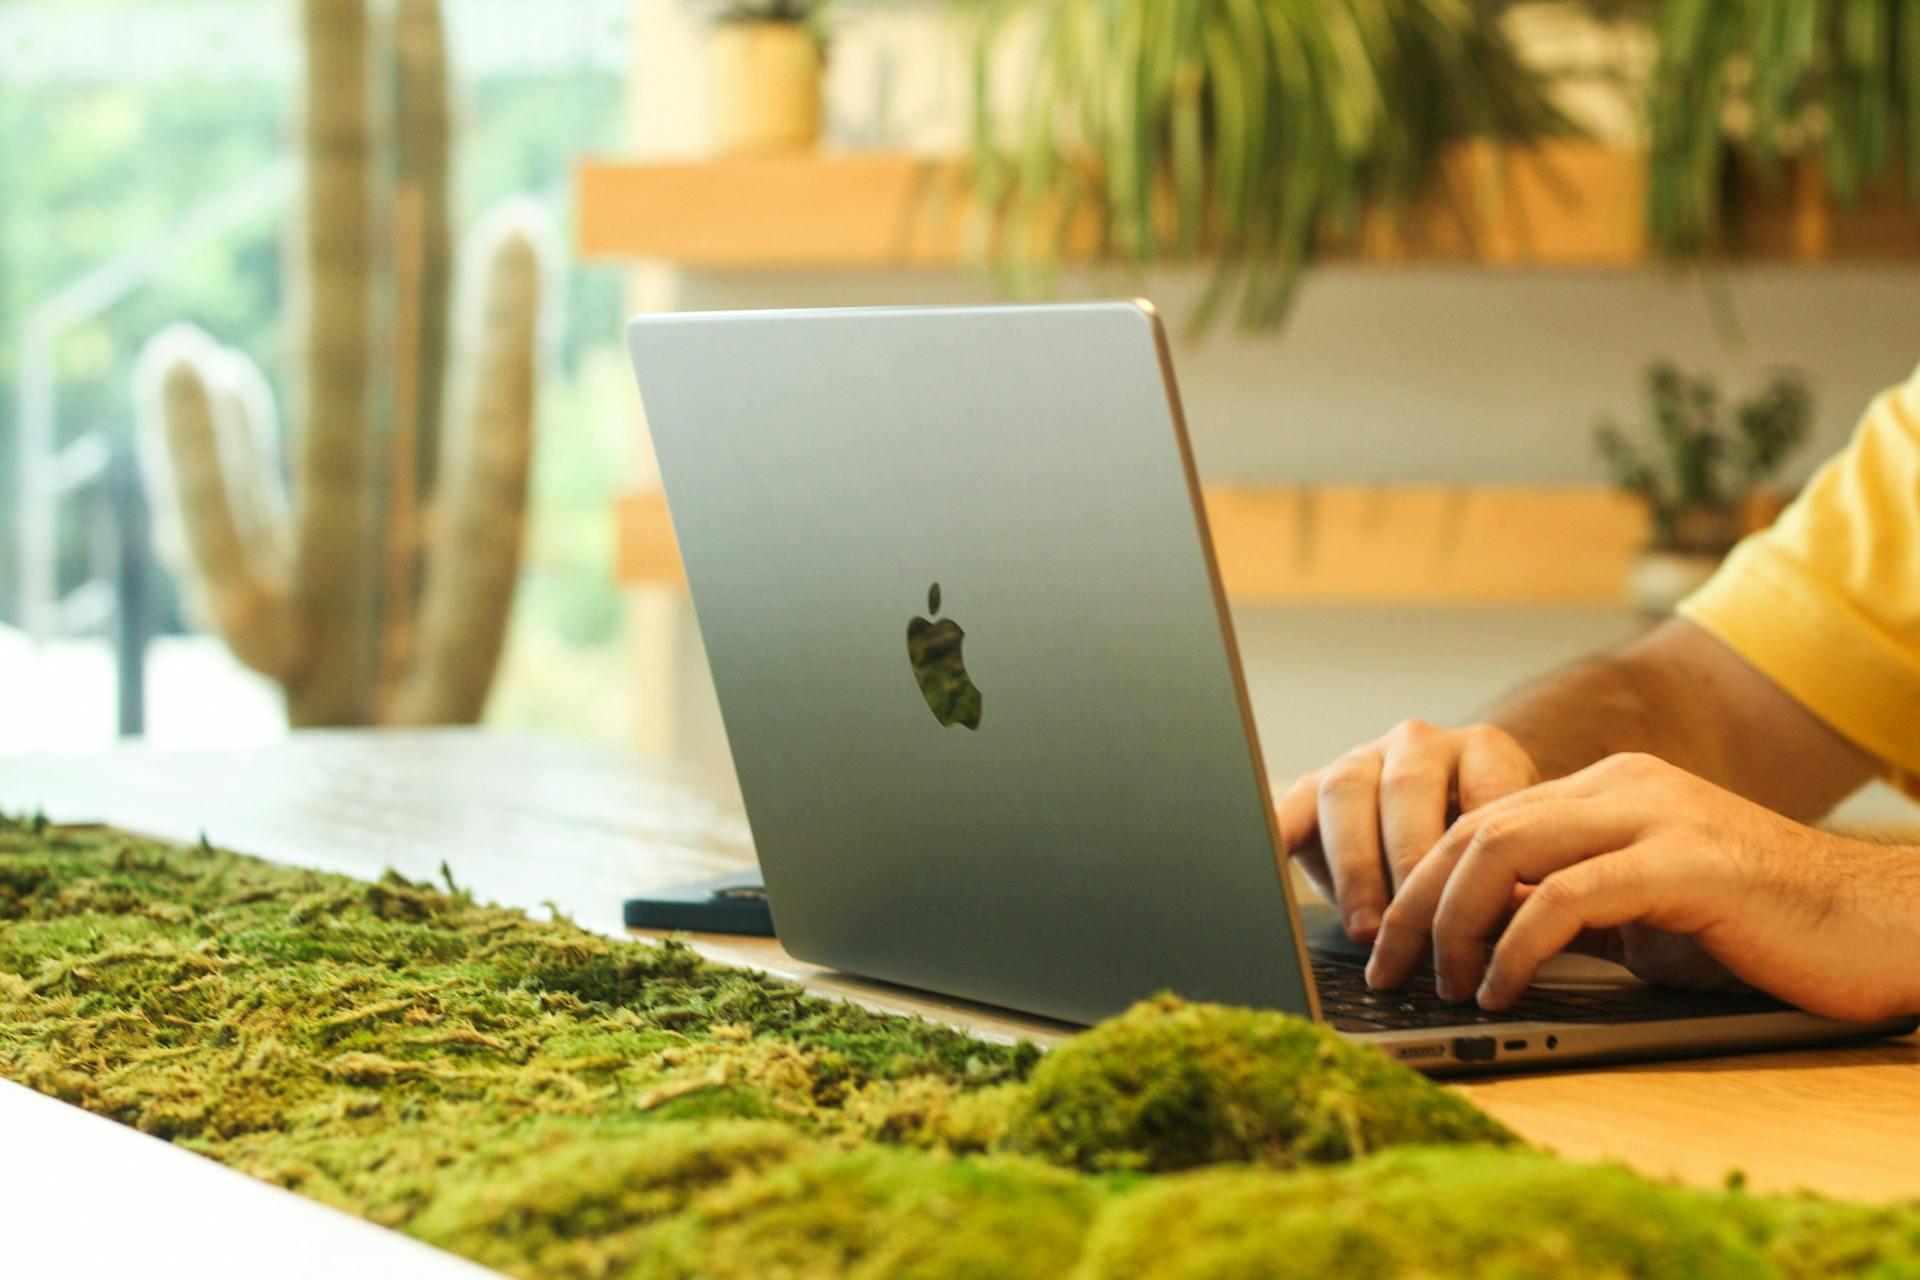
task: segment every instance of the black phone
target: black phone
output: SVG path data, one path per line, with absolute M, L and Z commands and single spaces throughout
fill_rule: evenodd
M 775 931 L 764 884 L 757 870 L 672 887 L 644 897 L 629 899 L 624 903 L 624 922 L 628 928 L 677 932 L 721 933 L 746 936 L 775 937 Z

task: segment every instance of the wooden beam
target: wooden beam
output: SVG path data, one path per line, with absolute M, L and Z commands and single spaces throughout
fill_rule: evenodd
M 709 269 L 898 267 L 949 264 L 960 259 L 964 227 L 959 212 L 961 167 L 953 163 L 897 154 L 820 154 L 660 163 L 586 163 L 577 172 L 580 248 L 585 257 L 658 259 Z
M 704 270 L 948 268 L 979 257 L 979 228 L 962 161 L 900 154 L 823 152 L 796 156 L 657 162 L 590 161 L 577 171 L 580 248 L 587 258 L 659 260 Z M 1644 218 L 1646 162 L 1637 151 L 1596 143 L 1551 141 L 1529 149 L 1504 149 L 1489 143 L 1465 143 L 1445 159 L 1433 190 L 1396 219 L 1376 210 L 1350 243 L 1329 245 L 1327 259 L 1381 263 L 1439 263 L 1565 269 L 1619 268 L 1650 261 Z M 1891 191 L 1872 195 L 1856 209 L 1836 211 L 1826 202 L 1814 168 L 1802 165 L 1796 182 L 1742 185 L 1728 251 L 1736 259 L 1760 261 L 1913 261 L 1920 256 L 1920 214 Z M 1069 258 L 1090 259 L 1098 246 L 1098 228 L 1087 220 L 1071 235 Z
M 1603 605 L 1623 602 L 1627 568 L 1647 535 L 1645 517 L 1637 503 L 1602 487 L 1388 486 L 1335 485 L 1299 487 L 1212 486 L 1205 492 L 1209 520 L 1227 592 L 1238 601 L 1343 604 L 1514 604 Z M 628 496 L 619 503 L 617 571 L 623 584 L 684 586 L 684 578 L 664 498 L 654 493 Z

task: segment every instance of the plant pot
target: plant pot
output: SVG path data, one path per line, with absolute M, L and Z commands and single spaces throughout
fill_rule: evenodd
M 801 24 L 769 21 L 722 22 L 713 29 L 711 41 L 714 137 L 717 150 L 732 155 L 806 150 L 817 144 L 821 133 L 821 87 L 823 63 L 820 47 L 813 34 Z
M 1712 577 L 1724 559 L 1724 553 L 1651 549 L 1642 552 L 1630 566 L 1628 574 L 1628 591 L 1631 602 L 1640 613 L 1649 618 L 1661 619 L 1671 616 L 1677 604 Z

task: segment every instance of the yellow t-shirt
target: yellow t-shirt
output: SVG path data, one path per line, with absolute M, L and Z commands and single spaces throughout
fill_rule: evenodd
M 1821 467 L 1800 497 L 1769 528 L 1742 541 L 1712 580 L 1679 605 L 1679 612 L 1724 642 L 1837 731 L 1887 764 L 1892 782 L 1920 796 L 1920 370 L 1904 384 L 1875 398 L 1846 448 Z

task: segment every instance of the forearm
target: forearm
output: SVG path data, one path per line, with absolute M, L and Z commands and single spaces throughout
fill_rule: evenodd
M 1529 752 L 1544 778 L 1564 777 L 1619 752 L 1641 752 L 1657 756 L 1702 777 L 1724 784 L 1726 768 L 1721 745 L 1690 716 L 1679 714 L 1660 674 L 1632 657 L 1609 654 L 1583 661 L 1513 691 L 1491 711 L 1486 719 L 1509 732 Z
M 1615 753 L 1648 753 L 1785 815 L 1807 821 L 1817 818 L 1876 773 L 1879 763 L 1843 738 L 1729 649 L 1693 624 L 1675 619 L 1617 652 L 1579 664 L 1520 690 L 1502 702 L 1488 718 L 1512 734 L 1531 755 L 1544 777 L 1565 776 Z

